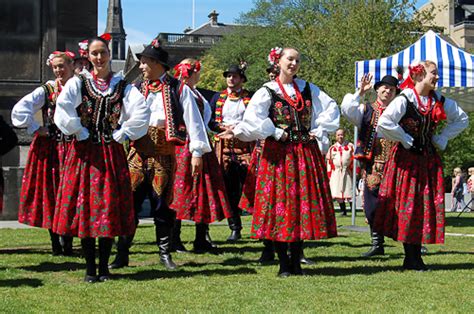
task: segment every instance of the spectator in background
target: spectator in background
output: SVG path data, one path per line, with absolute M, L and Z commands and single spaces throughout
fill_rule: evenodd
M 451 210 L 452 212 L 461 211 L 464 207 L 465 206 L 464 199 L 464 183 L 465 181 L 462 172 L 461 168 L 457 167 L 453 169 L 452 188 L 451 192 L 452 196 L 452 206 Z

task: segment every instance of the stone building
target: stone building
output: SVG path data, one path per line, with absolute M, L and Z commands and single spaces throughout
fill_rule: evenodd
M 2 0 L 0 14 L 0 112 L 6 121 L 10 121 L 11 109 L 19 99 L 49 79 L 53 78 L 53 74 L 50 69 L 45 63 L 46 59 L 51 52 L 57 50 L 66 50 L 77 51 L 79 41 L 97 34 L 97 0 Z M 24 130 L 17 130 L 21 144 L 2 159 L 5 179 L 4 212 L 0 219 L 16 219 L 18 207 L 18 195 L 31 137 L 27 135 Z

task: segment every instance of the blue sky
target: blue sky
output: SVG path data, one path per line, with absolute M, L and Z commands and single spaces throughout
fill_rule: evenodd
M 124 27 L 127 34 L 127 44 L 149 43 L 158 33 L 182 33 L 185 28 L 192 25 L 192 0 L 122 0 L 123 18 Z M 198 27 L 208 21 L 208 14 L 215 9 L 219 14 L 218 21 L 229 24 L 234 23 L 242 12 L 247 12 L 253 8 L 253 0 L 194 0 L 195 4 L 195 27 Z M 98 31 L 101 35 L 105 29 L 106 21 L 108 0 L 98 0 Z M 417 0 L 417 6 L 424 4 L 428 0 Z

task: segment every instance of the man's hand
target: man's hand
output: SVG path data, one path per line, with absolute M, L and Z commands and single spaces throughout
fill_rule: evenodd
M 281 143 L 282 142 L 286 142 L 288 138 L 289 135 L 288 134 L 285 130 L 280 138 Z
M 193 176 L 197 176 L 202 172 L 203 164 L 202 157 L 192 157 L 191 163 L 192 169 L 192 174 Z
M 360 85 L 360 91 L 359 93 L 360 97 L 363 97 L 368 90 L 372 89 L 372 86 L 371 82 L 373 77 L 372 74 L 368 73 L 367 74 L 363 74 L 365 75 L 361 78 Z
M 218 134 L 218 137 L 224 139 L 230 139 L 234 138 L 234 134 L 232 130 L 232 129 L 229 128 L 225 130 L 225 131 Z

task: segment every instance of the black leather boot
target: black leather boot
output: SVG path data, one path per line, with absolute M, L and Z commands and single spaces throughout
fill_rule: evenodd
M 372 230 L 372 227 L 371 230 L 372 247 L 367 252 L 362 254 L 361 256 L 364 257 L 368 257 L 380 255 L 384 255 L 384 236 Z
M 73 237 L 69 236 L 61 236 L 60 238 L 60 242 L 62 246 L 63 254 L 65 256 L 72 256 L 73 254 Z
M 171 228 L 165 224 L 161 224 L 156 226 L 155 230 L 156 234 L 156 240 L 159 250 L 160 262 L 169 270 L 173 270 L 177 268 L 176 264 L 172 260 L 170 249 Z
M 62 255 L 63 253 L 62 247 L 60 243 L 60 238 L 58 234 L 54 233 L 53 232 L 51 229 L 48 229 L 51 241 L 52 247 L 52 255 L 55 256 Z
M 206 226 L 206 241 L 210 243 L 213 248 L 217 248 L 217 246 L 212 240 L 210 236 L 209 228 L 209 224 L 205 224 Z
M 416 267 L 418 271 L 429 271 L 429 269 L 424 262 L 422 258 L 422 246 L 421 244 L 418 244 L 414 245 L 414 249 L 416 263 Z
M 227 238 L 227 242 L 231 242 L 234 243 L 241 239 L 241 230 L 242 228 L 240 216 L 234 216 L 236 217 L 228 218 L 229 229 L 230 228 L 231 229 L 231 233 L 229 237 Z
M 117 252 L 116 256 L 114 260 L 109 266 L 110 269 L 117 269 L 121 268 L 126 267 L 129 265 L 129 250 L 131 246 L 134 236 L 135 235 L 130 235 L 132 236 L 120 236 L 118 237 L 117 248 Z
M 299 241 L 295 242 L 291 242 L 289 245 L 291 256 L 290 254 L 291 273 L 295 275 L 304 275 L 301 266 L 302 242 L 303 243 L 302 241 Z
M 419 259 L 421 259 L 421 247 L 415 244 L 413 244 L 403 243 L 405 253 L 405 257 L 403 263 L 403 269 L 408 270 L 424 271 L 423 267 L 420 263 Z M 423 263 L 422 260 L 421 263 Z
M 207 224 L 196 224 L 195 226 L 196 236 L 195 234 L 195 239 L 193 243 L 193 249 L 195 253 L 197 253 L 214 252 L 216 248 L 209 242 L 208 242 L 206 238 L 208 227 L 207 229 Z
M 108 266 L 111 253 L 112 246 L 113 244 L 113 239 L 111 238 L 99 238 L 99 276 L 98 280 L 102 282 L 104 282 L 110 280 L 110 275 Z
M 263 243 L 264 247 L 261 255 L 258 261 L 258 262 L 262 264 L 274 261 L 275 257 L 275 252 L 274 245 L 273 241 L 265 239 L 264 238 Z
M 286 277 L 290 276 L 292 272 L 291 268 L 290 259 L 287 252 L 288 248 L 288 244 L 284 242 L 280 242 L 276 241 L 274 243 L 275 250 L 277 253 L 279 260 L 279 266 L 278 277 Z
M 183 244 L 180 236 L 181 234 L 181 220 L 177 219 L 176 219 L 173 227 L 171 241 L 171 245 L 170 252 L 185 253 L 189 252 L 188 251 Z
M 97 282 L 98 278 L 97 277 L 96 269 L 95 252 L 95 238 L 85 238 L 81 239 L 81 244 L 83 252 L 86 262 L 86 272 L 85 276 L 84 281 L 88 283 L 92 283 Z

